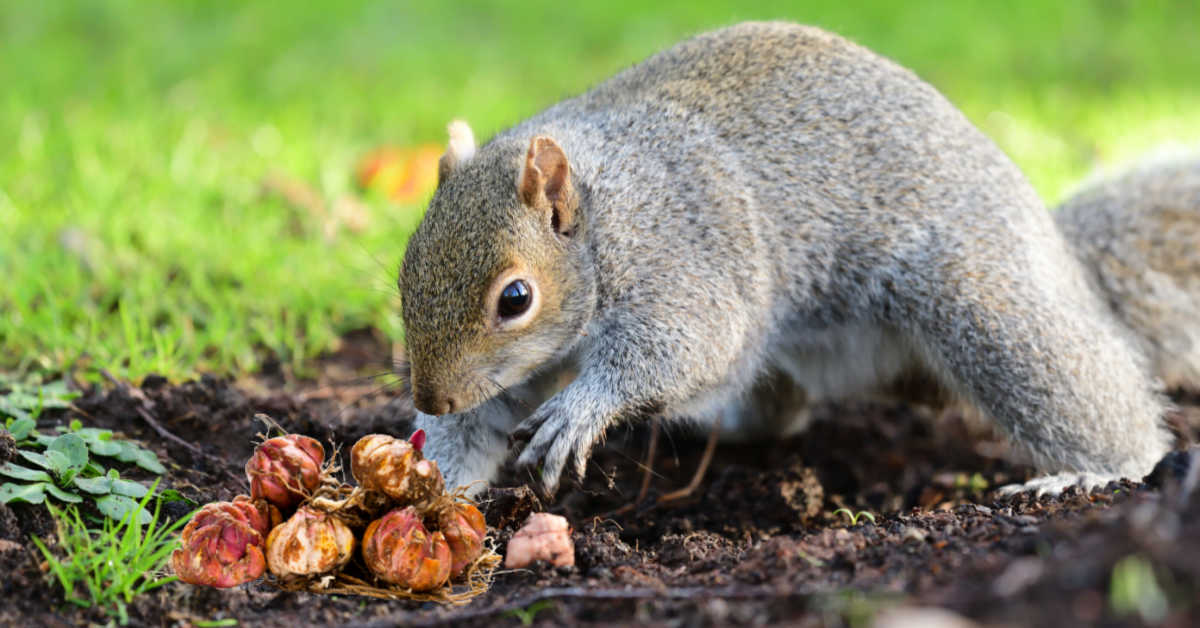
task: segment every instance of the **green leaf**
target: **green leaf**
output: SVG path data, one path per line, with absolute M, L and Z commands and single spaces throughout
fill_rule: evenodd
M 58 476 L 58 484 L 65 486 L 71 485 L 78 474 L 78 470 L 69 467 L 65 472 Z
M 18 454 L 20 455 L 28 461 L 46 470 L 52 470 L 52 465 L 48 459 L 44 455 L 34 452 L 22 449 L 18 449 Z
M 30 435 L 30 439 L 39 445 L 45 447 L 49 446 L 54 441 L 56 437 L 43 434 L 36 431 Z
M 32 420 L 28 412 L 15 404 L 11 399 L 11 394 L 8 396 L 0 396 L 0 414 L 10 416 L 16 419 L 28 419 Z
M 68 389 L 66 380 L 60 380 L 40 386 L 41 408 L 66 408 L 70 406 L 70 401 L 80 396 L 80 393 Z
M 74 432 L 78 432 L 82 427 L 82 422 L 78 419 L 72 419 L 69 425 L 69 429 Z
M 43 457 L 49 462 L 49 469 L 55 476 L 62 476 L 71 468 L 69 459 L 65 453 L 58 451 L 48 450 Z
M 131 443 L 123 440 L 115 440 L 110 442 L 117 447 L 116 452 L 110 456 L 120 461 L 132 463 L 136 456 L 137 447 Z
M 111 479 L 112 493 L 127 496 L 133 498 L 140 498 L 146 495 L 148 490 L 145 486 L 137 482 L 123 479 Z
M 108 441 L 113 438 L 113 434 L 112 430 L 97 428 L 86 428 L 80 431 L 87 434 L 88 434 L 101 441 Z
M 112 437 L 112 431 L 107 429 L 87 427 L 89 428 L 74 429 L 70 432 L 74 433 L 90 443 L 94 441 L 109 441 Z
M 8 429 L 14 440 L 19 442 L 26 440 L 36 427 L 36 421 L 29 416 L 15 418 L 9 426 Z
M 3 398 L 3 403 L 8 407 L 4 408 L 8 411 L 16 410 L 33 411 L 39 410 L 41 406 L 38 396 L 31 394 L 24 389 L 14 388 L 8 395 Z
M 97 495 L 104 495 L 112 492 L 112 480 L 106 477 L 100 477 L 90 478 L 76 477 L 74 480 L 74 485 L 85 492 Z
M 89 449 L 97 456 L 116 457 L 122 452 L 121 441 L 112 441 L 95 439 L 95 440 L 88 439 L 86 442 Z
M 88 449 L 86 443 L 79 435 L 72 433 L 67 433 L 56 438 L 47 448 L 47 456 L 56 452 L 60 452 L 65 455 L 68 467 L 77 471 L 82 469 L 88 462 Z
M 83 501 L 83 497 L 75 493 L 68 492 L 51 483 L 43 483 L 42 486 L 45 491 L 55 498 L 61 501 L 71 503 L 78 503 Z
M 135 452 L 133 462 L 143 469 L 159 475 L 166 473 L 166 469 L 160 462 L 155 454 L 148 450 L 135 446 Z
M 77 432 L 86 442 L 89 449 L 95 454 L 101 456 L 111 457 L 123 462 L 132 463 L 146 470 L 161 475 L 167 471 L 154 453 L 132 442 L 123 440 L 113 440 L 111 431 L 92 428 L 85 428 Z
M 44 471 L 40 470 L 31 469 L 9 462 L 0 465 L 0 474 L 17 479 L 38 482 L 53 482 L 51 476 Z
M 108 495 L 96 499 L 96 504 L 101 513 L 114 520 L 121 521 L 131 512 L 138 512 L 139 524 L 144 525 L 152 522 L 152 516 L 145 509 L 140 509 L 137 501 L 122 495 Z
M 0 503 L 23 502 L 33 504 L 40 504 L 44 502 L 44 492 L 43 488 L 47 484 L 24 484 L 4 483 L 0 488 Z

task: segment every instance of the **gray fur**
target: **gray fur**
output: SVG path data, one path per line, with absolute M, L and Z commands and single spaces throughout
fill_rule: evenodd
M 1153 160 L 1119 176 L 1087 186 L 1062 204 L 1055 212 L 1056 223 L 1090 273 L 1090 279 L 1148 358 L 1153 372 L 1169 386 L 1200 390 L 1200 156 L 1162 162 Z
M 451 485 L 490 479 L 508 452 L 500 444 L 507 429 L 530 438 L 518 462 L 542 466 L 542 483 L 551 492 L 568 466 L 582 475 L 590 450 L 613 423 L 651 412 L 708 423 L 720 420 L 726 433 L 787 432 L 807 419 L 799 404 L 875 391 L 911 371 L 923 372 L 994 419 L 1045 471 L 1140 477 L 1168 450 L 1161 398 L 1028 182 L 1006 156 L 933 88 L 885 58 L 820 29 L 782 23 L 746 23 L 692 38 L 496 136 L 444 179 L 407 251 L 400 278 L 407 341 L 419 409 L 449 395 L 458 401 L 460 414 L 417 419 Z M 528 146 L 534 136 L 550 136 L 566 151 L 579 200 L 579 228 L 565 241 L 549 230 L 546 216 L 519 202 L 515 185 Z M 513 333 L 489 332 L 484 294 L 496 275 L 516 262 L 535 269 L 548 304 L 529 327 Z M 777 417 L 765 417 L 764 388 L 785 387 L 798 404 L 776 404 Z

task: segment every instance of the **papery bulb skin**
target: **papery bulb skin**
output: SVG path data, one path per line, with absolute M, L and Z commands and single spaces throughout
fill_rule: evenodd
M 272 574 L 280 577 L 309 576 L 333 572 L 345 565 L 352 557 L 355 541 L 353 533 L 347 525 L 335 516 L 308 506 L 301 506 L 290 518 L 274 528 L 267 537 L 266 546 L 267 565 Z
M 283 511 L 289 511 L 310 495 L 319 486 L 322 466 L 324 459 L 324 448 L 317 440 L 296 433 L 269 439 L 258 445 L 244 468 L 251 487 L 251 498 L 264 498 Z
M 369 525 L 363 537 L 363 558 L 369 569 L 382 580 L 418 592 L 434 590 L 446 584 L 450 578 L 452 558 L 449 544 L 441 532 L 430 533 L 424 526 L 417 511 L 412 506 L 401 509 L 393 510 Z

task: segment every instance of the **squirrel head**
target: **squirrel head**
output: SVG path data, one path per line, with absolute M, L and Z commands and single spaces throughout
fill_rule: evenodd
M 595 287 L 586 245 L 582 241 L 583 225 L 579 194 L 566 153 L 554 139 L 540 134 L 527 142 L 493 141 L 476 152 L 473 136 L 464 122 L 450 124 L 450 144 L 439 164 L 439 184 L 422 221 L 408 243 L 398 280 L 414 403 L 423 412 L 436 415 L 466 411 L 527 379 L 538 367 L 570 350 L 592 315 Z

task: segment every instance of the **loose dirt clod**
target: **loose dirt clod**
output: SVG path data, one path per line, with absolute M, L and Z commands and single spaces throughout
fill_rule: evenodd
M 514 529 L 528 519 L 529 515 L 542 510 L 543 506 L 535 493 L 530 487 L 524 485 L 510 488 L 496 487 L 489 487 L 484 493 L 480 501 L 484 508 L 486 523 L 493 528 L 504 530 Z
M 12 436 L 7 430 L 0 428 L 0 464 L 15 459 L 17 452 L 16 444 Z

